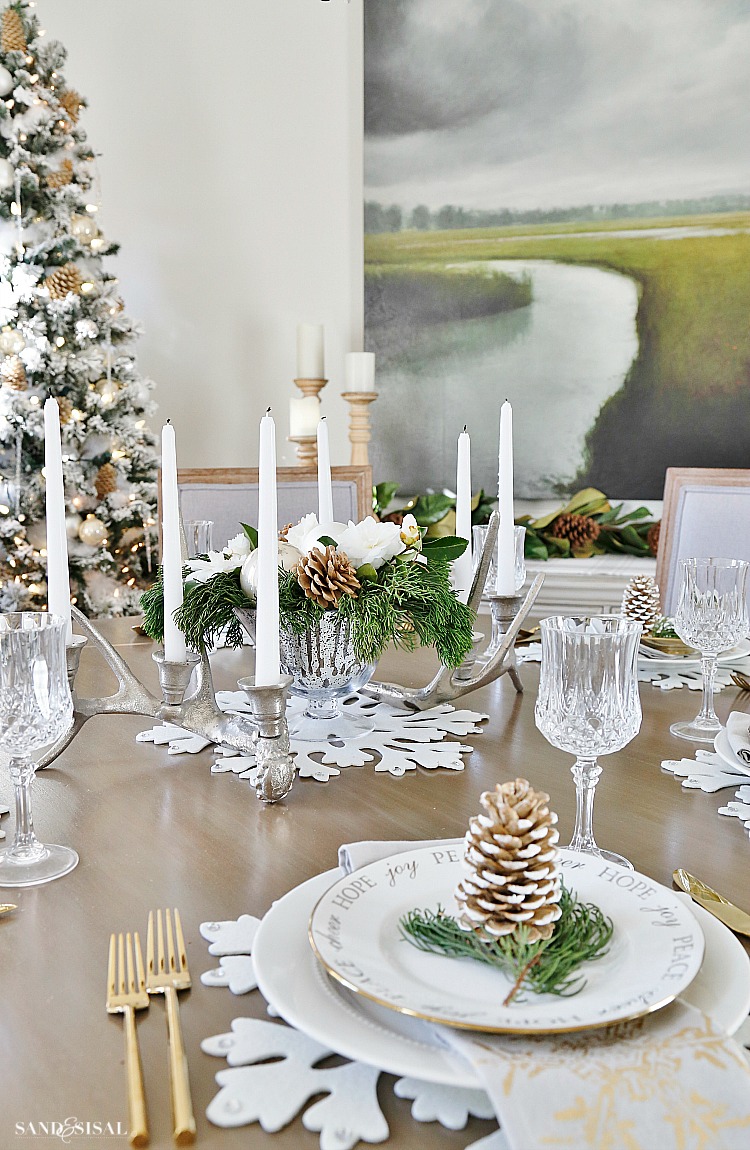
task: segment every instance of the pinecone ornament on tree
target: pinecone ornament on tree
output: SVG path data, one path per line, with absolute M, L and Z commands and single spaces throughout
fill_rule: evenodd
M 27 389 L 28 383 L 23 362 L 18 355 L 12 355 L 5 358 L 0 369 L 0 373 L 3 383 L 9 387 L 17 391 L 23 391 Z
M 551 524 L 549 530 L 554 537 L 569 540 L 572 552 L 585 552 L 594 544 L 600 535 L 601 529 L 599 523 L 589 516 L 573 513 L 559 515 Z
M 652 576 L 633 576 L 623 592 L 621 611 L 622 615 L 642 624 L 644 633 L 649 633 L 662 616 L 659 589 Z
M 61 425 L 68 424 L 71 420 L 74 407 L 73 403 L 68 396 L 56 396 L 59 412 L 59 416 Z
M 661 521 L 660 521 L 653 524 L 649 529 L 647 536 L 647 544 L 652 555 L 656 557 L 658 554 L 658 549 L 660 537 L 661 525 Z
M 14 51 L 26 52 L 27 48 L 26 36 L 21 16 L 17 10 L 9 7 L 2 12 L 2 30 L 0 36 L 0 47 L 3 53 Z
M 47 288 L 52 299 L 62 300 L 70 293 L 79 294 L 83 280 L 81 273 L 75 264 L 69 263 L 61 267 L 57 268 L 44 279 L 43 286 Z
M 117 489 L 118 483 L 118 474 L 111 462 L 105 462 L 99 469 L 96 475 L 94 483 L 98 498 L 102 500 Z
M 345 553 L 337 551 L 335 547 L 328 545 L 323 551 L 315 547 L 310 554 L 302 557 L 294 568 L 298 581 L 306 596 L 322 608 L 335 608 L 344 594 L 355 598 L 360 586 L 355 570 Z
M 48 172 L 45 178 L 49 188 L 57 189 L 66 186 L 71 183 L 74 171 L 72 161 L 68 158 L 64 158 L 58 169 Z
M 80 110 L 84 103 L 83 99 L 78 92 L 73 89 L 68 89 L 59 94 L 59 102 L 66 112 L 70 120 L 75 124 L 79 117 Z
M 459 911 L 457 920 L 464 929 L 487 933 L 493 938 L 512 933 L 521 923 L 527 928 L 529 942 L 550 938 L 560 914 L 561 890 L 557 816 L 548 809 L 549 795 L 537 791 L 523 778 L 496 785 L 494 791 L 482 793 L 481 802 L 486 812 L 472 819 L 465 839 L 464 876 L 454 893 Z

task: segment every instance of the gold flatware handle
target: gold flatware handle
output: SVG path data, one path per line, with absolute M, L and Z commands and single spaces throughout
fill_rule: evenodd
M 0 915 L 8 914 L 17 909 L 17 904 L 0 904 Z
M 692 897 L 694 901 L 712 914 L 720 921 L 736 932 L 750 937 L 750 915 L 734 905 L 698 879 L 680 868 L 673 873 L 673 878 L 676 884 Z
M 174 1142 L 178 1146 L 190 1145 L 195 1141 L 196 1127 L 192 1103 L 188 1071 L 188 1066 L 182 1033 L 177 992 L 173 987 L 165 987 L 165 993 L 168 1033 L 169 1057 L 172 1104 Z
M 146 1147 L 149 1142 L 149 1136 L 142 1069 L 136 1027 L 134 1009 L 127 1005 L 124 1009 L 129 1122 L 129 1142 L 134 1147 Z

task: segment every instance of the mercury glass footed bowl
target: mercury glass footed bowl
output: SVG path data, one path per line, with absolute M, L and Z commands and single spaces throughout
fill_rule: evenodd
M 341 618 L 336 611 L 325 612 L 320 622 L 302 634 L 296 634 L 284 628 L 280 629 L 280 656 L 282 671 L 292 677 L 291 693 L 306 700 L 305 712 L 290 724 L 291 737 L 305 741 L 317 741 L 331 738 L 344 740 L 359 737 L 373 729 L 373 724 L 364 718 L 349 718 L 341 704 L 342 700 L 356 692 L 370 680 L 375 668 L 375 663 L 363 663 L 356 655 L 349 621 Z

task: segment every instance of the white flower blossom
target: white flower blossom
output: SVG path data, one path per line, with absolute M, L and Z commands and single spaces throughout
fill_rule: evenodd
M 409 513 L 403 517 L 400 532 L 400 538 L 406 548 L 421 550 L 421 532 L 419 527 L 413 514 Z
M 190 572 L 189 578 L 197 582 L 205 582 L 218 573 L 231 572 L 242 566 L 246 556 L 227 555 L 223 552 L 211 551 L 206 559 L 193 558 L 188 561 L 188 565 Z
M 339 549 L 346 553 L 354 567 L 358 568 L 365 564 L 371 564 L 376 570 L 406 549 L 401 539 L 399 525 L 392 523 L 380 523 L 370 516 L 358 524 L 350 523 L 338 540 Z
M 243 531 L 228 541 L 224 551 L 232 556 L 244 558 L 251 553 L 253 549 L 249 538 Z
M 334 522 L 319 523 L 315 513 L 311 513 L 306 516 L 296 525 L 287 530 L 287 541 L 303 555 L 307 555 L 315 548 L 323 550 L 324 546 L 320 541 L 320 536 L 326 536 L 335 540 L 338 545 L 341 535 L 347 530 L 345 524 Z

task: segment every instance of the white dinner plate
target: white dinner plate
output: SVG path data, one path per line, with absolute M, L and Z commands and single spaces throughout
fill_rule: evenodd
M 583 902 L 596 904 L 614 923 L 614 934 L 605 955 L 581 969 L 587 983 L 574 997 L 531 993 L 504 1005 L 515 978 L 497 968 L 471 960 L 426 953 L 404 939 L 398 923 L 414 908 L 454 911 L 453 893 L 464 872 L 459 850 L 424 847 L 376 861 L 339 880 L 322 896 L 311 917 L 309 934 L 313 949 L 329 973 L 349 989 L 395 1011 L 456 1028 L 495 1033 L 552 1034 L 592 1029 L 648 1014 L 668 1004 L 687 987 L 700 969 L 704 948 L 703 934 L 692 912 L 665 888 L 659 888 L 647 877 L 592 856 L 562 849 L 561 864 L 565 884 Z
M 639 649 L 639 656 L 649 663 L 671 665 L 693 666 L 700 667 L 701 663 L 700 655 L 667 655 L 650 648 L 644 648 L 642 644 Z M 718 664 L 732 663 L 750 654 L 750 639 L 742 640 L 734 647 L 718 654 Z
M 750 776 L 750 764 L 746 763 L 736 755 L 730 743 L 726 728 L 722 728 L 716 737 L 714 743 L 714 748 L 717 754 L 734 770 L 739 771 L 746 775 Z
M 253 961 L 261 993 L 285 1021 L 345 1057 L 374 1065 L 392 1074 L 410 1076 L 441 1084 L 478 1088 L 480 1084 L 470 1066 L 440 1045 L 430 1024 L 391 1011 L 350 992 L 327 976 L 310 949 L 307 932 L 310 913 L 322 894 L 340 877 L 340 870 L 335 869 L 316 876 L 297 887 L 275 903 L 263 919 L 254 942 Z M 732 1035 L 750 1012 L 750 959 L 733 933 L 706 911 L 693 904 L 692 909 L 703 929 L 706 945 L 703 967 L 681 998 L 706 1013 L 720 1030 Z M 677 897 L 690 905 L 690 896 L 677 892 Z

